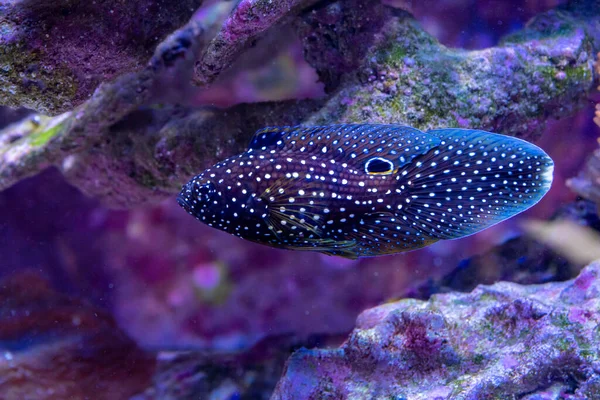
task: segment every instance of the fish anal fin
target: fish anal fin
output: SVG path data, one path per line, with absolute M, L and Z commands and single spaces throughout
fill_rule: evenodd
M 359 256 L 353 251 L 356 244 L 356 240 L 338 240 L 323 238 L 314 238 L 299 241 L 296 243 L 292 243 L 285 246 L 287 249 L 294 250 L 314 251 L 333 256 L 338 256 L 351 259 L 355 259 Z
M 353 250 L 347 249 L 341 249 L 339 250 L 335 249 L 337 250 L 322 251 L 320 252 L 329 256 L 336 256 L 352 260 L 354 260 L 358 259 L 359 255 L 355 252 Z

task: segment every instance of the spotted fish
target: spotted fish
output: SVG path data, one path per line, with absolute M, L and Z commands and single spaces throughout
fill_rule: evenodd
M 551 187 L 554 162 L 543 150 L 523 140 L 479 130 L 442 129 L 425 132 L 410 127 L 397 125 L 358 124 L 305 127 L 271 127 L 258 130 L 244 153 L 225 160 L 201 173 L 184 186 L 178 198 L 179 204 L 190 214 L 206 224 L 245 239 L 278 248 L 313 251 L 350 258 L 384 255 L 418 249 L 441 240 L 461 238 L 480 231 L 524 211 L 538 202 Z

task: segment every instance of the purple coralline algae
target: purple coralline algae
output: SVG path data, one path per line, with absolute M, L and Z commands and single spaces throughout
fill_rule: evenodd
M 285 371 L 272 400 L 319 399 L 451 399 L 455 400 L 508 399 L 600 399 L 599 313 L 600 307 L 600 263 L 593 263 L 584 269 L 576 279 L 560 283 L 524 286 L 515 283 L 501 282 L 488 286 L 479 286 L 470 293 L 452 293 L 435 295 L 428 301 L 405 299 L 366 310 L 357 318 L 357 326 L 343 345 L 336 349 L 305 349 L 295 352 L 288 361 Z

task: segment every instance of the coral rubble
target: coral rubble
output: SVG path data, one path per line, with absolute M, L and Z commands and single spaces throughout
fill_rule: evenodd
M 339 349 L 298 350 L 288 361 L 285 371 L 272 400 L 317 399 L 449 399 L 453 400 L 511 398 L 544 399 L 600 399 L 600 366 L 598 326 L 600 319 L 600 263 L 594 263 L 585 268 L 577 278 L 568 282 L 526 286 L 504 282 L 478 287 L 471 293 L 452 293 L 435 295 L 428 302 L 409 299 L 382 305 L 363 312 L 358 318 L 356 328 Z

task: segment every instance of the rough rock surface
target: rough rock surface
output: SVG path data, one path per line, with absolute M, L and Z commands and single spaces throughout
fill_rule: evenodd
M 383 305 L 363 312 L 357 320 L 357 326 L 345 343 L 338 349 L 298 350 L 289 360 L 272 400 L 315 399 L 451 399 L 455 400 L 496 399 L 600 399 L 599 311 L 600 307 L 600 263 L 592 263 L 575 279 L 568 282 L 526 286 L 503 282 L 488 286 L 478 286 L 471 294 L 452 293 L 433 296 L 428 302 L 408 299 Z
M 328 123 L 332 120 L 351 122 L 401 123 L 425 129 L 449 126 L 481 128 L 531 139 L 539 134 L 547 115 L 568 115 L 581 106 L 582 94 L 593 87 L 595 54 L 598 50 L 598 32 L 585 27 L 595 25 L 599 4 L 592 2 L 577 2 L 540 14 L 531 20 L 524 29 L 504 38 L 500 45 L 482 50 L 470 51 L 447 48 L 426 32 L 406 13 L 398 11 L 395 18 L 390 18 L 378 34 L 366 35 L 362 21 L 380 21 L 386 14 L 375 6 L 368 7 L 358 0 L 330 4 L 303 20 L 310 28 L 304 39 L 308 55 L 319 55 L 309 60 L 330 89 L 341 79 L 339 88 L 321 111 L 308 120 L 312 123 Z M 353 46 L 355 58 L 351 61 L 342 56 L 348 46 Z M 332 31 L 348 32 L 353 27 L 357 32 L 349 38 L 345 35 L 335 35 Z M 352 73 L 345 73 L 344 68 L 351 68 Z
M 75 2 L 69 0 L 47 1 L 24 1 L 2 0 L 0 4 L 0 92 L 1 104 L 17 107 L 25 107 L 47 113 L 54 114 L 71 109 L 85 100 L 99 84 L 124 73 L 140 69 L 146 62 L 158 42 L 189 19 L 202 0 L 185 0 L 181 1 L 147 0 L 128 2 L 115 0 Z
M 152 386 L 131 400 L 181 400 L 185 399 L 236 400 L 268 400 L 271 396 L 283 369 L 285 361 L 291 352 L 301 345 L 327 345 L 333 339 L 338 339 L 333 337 L 329 338 L 316 336 L 301 340 L 292 335 L 275 336 L 260 342 L 249 351 L 236 353 L 190 352 L 175 351 L 159 353 L 157 369 Z

